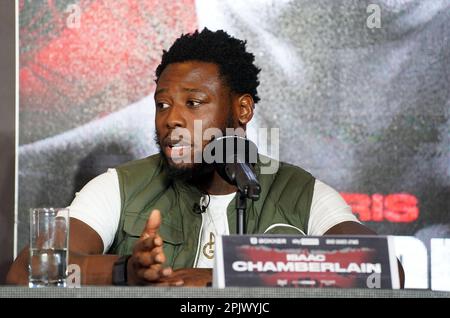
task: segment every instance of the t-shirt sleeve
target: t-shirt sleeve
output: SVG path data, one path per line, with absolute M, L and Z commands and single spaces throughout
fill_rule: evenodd
M 104 249 L 103 254 L 110 248 L 114 240 L 115 234 L 118 228 L 120 217 L 121 203 L 118 176 L 115 169 L 108 169 L 108 171 L 96 177 L 86 184 L 80 192 L 76 193 L 75 197 L 70 206 L 70 216 L 79 220 L 85 223 L 98 233 L 103 242 Z
M 360 223 L 356 216 L 352 213 L 351 208 L 345 201 L 339 193 L 331 187 L 316 179 L 314 189 L 308 225 L 308 235 L 313 235 L 320 236 L 334 226 L 342 222 L 351 221 Z

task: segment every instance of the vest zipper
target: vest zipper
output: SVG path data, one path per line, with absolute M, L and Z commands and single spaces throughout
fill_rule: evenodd
M 194 268 L 197 268 L 198 258 L 199 260 L 199 255 L 201 247 L 201 238 L 203 226 L 203 220 L 204 216 L 202 212 L 202 220 L 200 230 L 198 236 L 198 240 L 196 256 L 194 262 Z

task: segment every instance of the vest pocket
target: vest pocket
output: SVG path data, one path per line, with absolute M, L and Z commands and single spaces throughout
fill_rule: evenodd
M 166 259 L 165 265 L 172 266 L 173 264 L 174 258 L 184 241 L 182 230 L 175 227 L 163 219 L 159 231 L 164 243 L 163 248 Z M 128 254 L 131 254 L 135 243 L 136 243 L 145 227 L 148 217 L 147 215 L 140 215 L 140 213 L 130 212 L 125 212 L 123 230 L 125 233 L 125 238 L 124 247 Z

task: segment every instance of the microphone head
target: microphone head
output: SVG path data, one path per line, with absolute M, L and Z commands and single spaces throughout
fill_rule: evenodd
M 201 214 L 205 212 L 206 212 L 206 208 L 197 203 L 194 203 L 193 208 L 193 212 L 197 214 Z
M 212 157 L 209 163 L 221 164 L 226 163 L 249 163 L 253 165 L 256 164 L 257 160 L 258 150 L 256 145 L 250 140 L 244 137 L 233 135 L 229 136 L 225 136 L 219 137 L 210 142 L 205 148 L 206 154 L 211 153 Z
M 201 214 L 202 212 L 199 204 L 198 203 L 194 203 L 192 211 L 197 214 Z
M 237 186 L 240 191 L 253 200 L 259 199 L 260 188 L 254 168 L 257 161 L 258 151 L 256 145 L 248 139 L 243 137 L 233 135 L 229 136 L 218 137 L 206 146 L 204 152 L 204 158 L 207 163 L 213 163 L 218 174 L 227 182 L 232 185 Z

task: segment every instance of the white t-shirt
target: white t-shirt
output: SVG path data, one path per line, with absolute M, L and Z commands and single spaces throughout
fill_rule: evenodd
M 108 169 L 108 171 L 98 176 L 85 185 L 81 191 L 77 193 L 70 207 L 70 217 L 78 219 L 85 223 L 98 233 L 103 242 L 104 254 L 111 246 L 119 225 L 121 206 L 120 190 L 117 172 L 113 169 Z M 350 208 L 336 190 L 316 179 L 309 218 L 307 235 L 322 235 L 332 227 L 342 222 L 349 221 L 359 222 L 352 212 Z M 215 226 L 219 234 L 228 234 L 228 222 L 226 217 L 226 209 L 234 194 L 218 196 L 212 196 L 208 210 L 214 211 L 207 215 L 202 214 L 204 228 L 210 228 L 208 224 Z M 201 247 L 210 241 L 209 232 L 202 236 Z M 272 224 L 266 231 L 278 226 L 293 226 L 286 224 Z M 214 223 L 206 218 L 209 215 L 214 218 Z M 199 255 L 198 265 L 204 264 Z M 300 233 L 304 234 L 301 230 L 297 229 Z
M 223 195 L 209 195 L 209 203 L 207 203 L 207 207 L 205 213 L 202 213 L 202 225 L 201 238 L 199 241 L 199 246 L 197 250 L 196 260 L 194 263 L 195 267 L 200 268 L 212 268 L 214 265 L 214 254 L 216 237 L 220 235 L 225 235 L 229 234 L 229 230 L 227 214 L 227 208 L 230 202 L 234 199 L 235 193 Z

